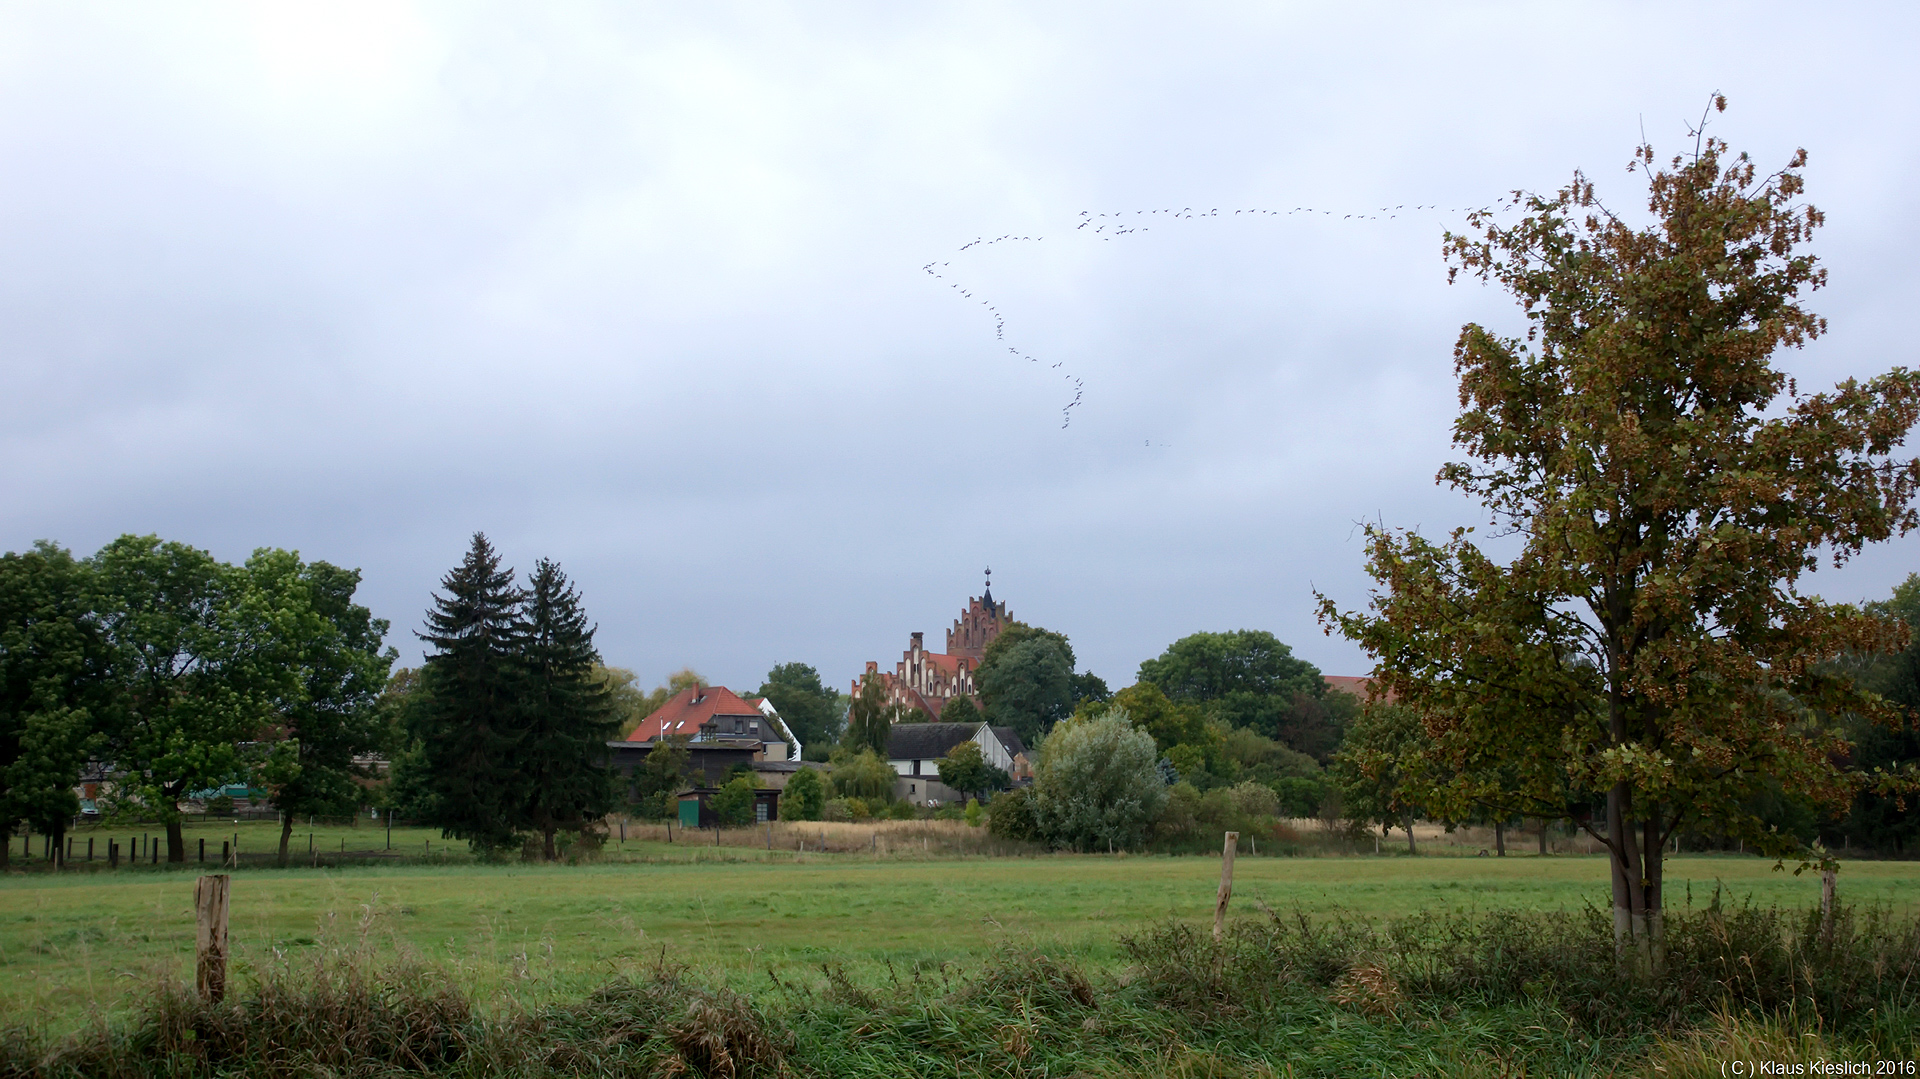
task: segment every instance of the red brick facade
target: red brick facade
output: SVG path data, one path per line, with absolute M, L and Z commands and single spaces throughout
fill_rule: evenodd
M 889 702 L 910 709 L 920 708 L 937 721 L 947 701 L 959 696 L 974 697 L 973 671 L 978 668 L 986 647 L 1012 620 L 1005 603 L 993 600 L 989 581 L 982 596 L 969 598 L 969 603 L 947 633 L 947 649 L 944 654 L 925 651 L 923 632 L 912 632 L 908 646 L 893 673 L 882 673 L 876 661 L 866 663 L 866 677 L 879 677 L 887 688 Z M 854 680 L 852 693 L 859 694 L 860 679 Z

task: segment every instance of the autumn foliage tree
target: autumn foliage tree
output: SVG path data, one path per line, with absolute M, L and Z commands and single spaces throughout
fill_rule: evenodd
M 1322 596 L 1322 617 L 1375 656 L 1380 685 L 1418 713 L 1430 736 L 1419 760 L 1399 763 L 1430 811 L 1463 820 L 1475 811 L 1574 819 L 1609 850 L 1616 938 L 1623 964 L 1650 975 L 1663 969 L 1662 850 L 1677 827 L 1699 820 L 1777 857 L 1808 853 L 1741 808 L 1766 786 L 1839 810 L 1862 788 L 1896 781 L 1843 768 L 1845 742 L 1819 715 L 1885 716 L 1886 704 L 1823 662 L 1843 653 L 1889 651 L 1905 641 L 1899 625 L 1797 590 L 1826 554 L 1837 566 L 1869 544 L 1912 530 L 1917 463 L 1892 457 L 1920 413 L 1920 379 L 1903 369 L 1806 396 L 1769 361 L 1776 351 L 1818 338 L 1826 323 L 1800 304 L 1826 275 L 1802 249 L 1823 217 L 1802 201 L 1804 150 L 1772 175 L 1700 132 L 1691 151 L 1659 168 L 1651 145 L 1637 148 L 1632 168 L 1647 175 L 1650 222 L 1639 228 L 1607 207 L 1583 174 L 1552 196 L 1516 193 L 1504 212 L 1474 215 L 1471 234 L 1446 237 L 1451 273 L 1468 272 L 1511 293 L 1529 325 L 1518 339 L 1468 324 L 1455 347 L 1462 410 L 1453 437 L 1471 460 L 1445 466 L 1438 479 L 1478 498 L 1521 547 L 1502 563 L 1458 530 L 1442 543 L 1382 528 L 1368 530 L 1369 571 L 1378 583 L 1368 612 L 1342 612 Z

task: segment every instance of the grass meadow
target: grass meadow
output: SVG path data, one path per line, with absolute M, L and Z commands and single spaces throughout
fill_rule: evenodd
M 1009 854 L 958 822 L 892 822 L 868 825 L 782 824 L 713 835 L 637 827 L 580 865 L 481 864 L 429 833 L 395 830 L 406 856 L 366 864 L 280 869 L 243 863 L 233 874 L 230 947 L 240 992 L 345 955 L 376 968 L 430 970 L 483 1013 L 528 1015 L 574 1006 L 608 984 L 658 984 L 665 969 L 721 993 L 819 992 L 842 1008 L 923 994 L 923 978 L 948 986 L 1013 954 L 1042 963 L 1017 979 L 1046 981 L 1046 963 L 1062 963 L 1104 985 L 1123 986 L 1141 970 L 1140 952 L 1125 943 L 1181 923 L 1207 929 L 1219 876 L 1219 857 Z M 194 878 L 208 866 L 157 867 L 75 864 L 59 874 L 27 866 L 0 878 L 0 1012 L 46 1039 L 137 1020 L 166 986 L 191 980 Z M 1403 853 L 1237 858 L 1232 913 L 1238 922 L 1279 924 L 1295 914 L 1387 924 L 1417 916 L 1523 911 L 1579 917 L 1608 903 L 1606 861 L 1587 855 L 1476 857 L 1442 846 L 1416 859 Z M 1722 905 L 1805 910 L 1818 903 L 1819 882 L 1751 856 L 1670 857 L 1667 870 L 1673 909 L 1704 908 L 1718 890 Z M 1849 862 L 1839 878 L 1842 900 L 1910 920 L 1920 912 L 1920 862 Z M 314 829 L 313 850 L 365 847 L 373 829 Z M 278 837 L 269 825 L 239 825 L 241 851 L 265 852 Z M 1392 1041 L 1380 1017 L 1348 1016 L 1345 1039 L 1371 1030 Z M 884 1061 L 872 1061 L 847 1073 L 887 1074 Z M 1692 1039 L 1745 1036 L 1737 1024 Z M 1339 1010 L 1309 1020 L 1341 1030 Z M 308 857 L 305 828 L 296 832 L 295 856 Z M 1481 1072 L 1438 1065 L 1432 1074 Z M 812 1004 L 794 1015 L 828 1015 Z

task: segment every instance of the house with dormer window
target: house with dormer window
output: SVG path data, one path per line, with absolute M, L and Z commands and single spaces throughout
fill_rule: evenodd
M 691 743 L 726 740 L 730 742 L 757 741 L 761 746 L 754 759 L 769 761 L 799 760 L 802 747 L 780 719 L 777 712 L 765 698 L 744 698 L 721 686 L 694 685 L 678 692 L 625 736 L 627 742 L 650 742 L 670 738 L 684 739 Z

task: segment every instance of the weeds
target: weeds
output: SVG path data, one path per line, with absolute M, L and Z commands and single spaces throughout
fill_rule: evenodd
M 1725 909 L 1716 902 L 1706 909 L 1669 915 L 1667 973 L 1655 983 L 1640 982 L 1622 973 L 1613 954 L 1611 919 L 1596 909 L 1570 914 L 1512 911 L 1418 915 L 1379 925 L 1344 916 L 1317 920 L 1298 912 L 1241 921 L 1218 943 L 1178 921 L 1121 941 L 1145 988 L 1162 1004 L 1192 1017 L 1269 1011 L 1303 993 L 1332 992 L 1331 1000 L 1373 1015 L 1393 1015 L 1399 1000 L 1481 1007 L 1549 1005 L 1587 1033 L 1603 1037 L 1643 1034 L 1710 1021 L 1716 1013 L 1778 1019 L 1796 1030 L 1818 1028 L 1881 1039 L 1874 1026 L 1889 1014 L 1909 1014 L 1920 1005 L 1920 921 L 1897 919 L 1885 910 L 1838 909 L 1830 936 L 1822 933 L 1818 914 L 1749 906 Z
M 18 1026 L 0 1033 L 0 1079 L 257 1076 L 652 1076 L 730 1079 L 943 1075 L 1229 1076 L 1717 1074 L 1722 1059 L 1816 1060 L 1872 1051 L 1880 1059 L 1913 1059 L 1920 1018 L 1920 928 L 1879 911 L 1840 911 L 1830 937 L 1798 912 L 1717 906 L 1673 918 L 1667 980 L 1649 988 L 1615 973 L 1609 923 L 1597 912 L 1556 916 L 1506 912 L 1410 918 L 1384 924 L 1292 914 L 1242 920 L 1222 939 L 1178 921 L 1122 941 L 1130 967 L 1102 972 L 1029 945 L 1017 945 L 955 977 L 889 974 L 863 986 L 837 964 L 822 965 L 819 978 L 770 977 L 765 998 L 698 982 L 667 959 L 567 1004 L 477 1006 L 439 973 L 415 964 L 376 971 L 360 952 L 320 951 L 299 965 L 280 963 L 223 1005 L 205 1005 L 181 986 L 161 987 L 122 1024 L 101 1024 L 55 1045 Z

